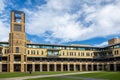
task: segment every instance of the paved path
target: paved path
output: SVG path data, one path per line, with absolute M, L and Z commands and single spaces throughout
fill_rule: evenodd
M 66 76 L 76 74 L 83 74 L 90 73 L 101 72 L 99 71 L 90 71 L 86 72 L 79 72 L 69 73 L 57 74 L 47 75 L 43 75 L 31 76 L 20 77 L 10 78 L 6 78 L 2 79 L 2 77 L 0 80 L 21 80 L 35 78 L 42 78 L 49 77 L 53 77 Z M 93 79 L 96 80 L 98 79 Z M 87 78 L 86 80 L 88 80 Z M 80 78 L 80 77 L 79 76 L 79 78 Z M 89 79 L 90 79 L 90 78 L 89 77 Z M 102 79 L 101 78 L 101 80 L 102 80 Z

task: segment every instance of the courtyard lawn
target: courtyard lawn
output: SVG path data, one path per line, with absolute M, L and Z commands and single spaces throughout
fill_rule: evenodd
M 11 72 L 13 73 L 7 72 L 1 72 L 0 74 L 0 78 L 5 78 L 18 77 L 30 76 L 41 75 L 45 75 L 56 74 L 69 73 L 73 73 L 71 72 L 32 72 L 32 74 L 29 74 L 29 72 Z
M 98 73 L 93 73 L 81 74 L 71 75 L 74 76 L 80 77 L 91 78 L 98 78 L 103 79 L 116 80 L 120 80 L 120 72 L 96 72 Z

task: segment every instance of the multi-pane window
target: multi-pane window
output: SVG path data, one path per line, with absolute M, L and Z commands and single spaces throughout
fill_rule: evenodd
M 118 49 L 117 51 L 116 49 L 114 52 L 115 55 L 118 55 L 119 53 Z
M 19 47 L 16 47 L 16 53 L 19 53 Z
M 78 56 L 80 56 L 80 52 L 79 51 Z
M 81 56 L 84 56 L 84 52 L 81 52 Z
M 21 25 L 14 25 L 14 31 L 21 31 L 22 29 L 21 30 Z
M 90 56 L 90 53 L 88 52 L 86 52 L 86 56 Z

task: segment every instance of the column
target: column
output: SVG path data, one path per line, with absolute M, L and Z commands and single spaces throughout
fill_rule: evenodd
M 74 71 L 76 71 L 76 64 L 74 62 Z
M 42 72 L 42 63 L 40 63 L 40 72 Z
M 32 72 L 35 72 L 35 64 L 33 62 L 32 67 Z
M 82 64 L 80 64 L 80 71 L 82 71 Z
M 27 63 L 26 65 L 26 73 L 27 71 Z
M 24 72 L 24 67 L 25 69 L 24 64 L 24 58 L 27 58 L 23 56 L 25 55 L 23 54 L 21 54 L 21 72 Z M 25 63 L 26 63 L 26 62 L 25 61 Z
M 97 63 L 97 71 L 99 71 L 99 63 Z
M 54 70 L 56 73 L 56 63 L 54 63 Z
M 7 72 L 9 72 L 9 63 L 7 63 Z
M 111 64 L 107 63 L 107 71 L 110 71 L 110 65 Z
M 21 72 L 24 72 L 24 63 L 21 63 Z
M 49 67 L 49 62 L 47 65 L 47 70 L 49 73 L 50 68 Z
M 88 63 L 86 63 L 86 71 L 88 71 Z
M 102 65 L 102 69 L 104 72 L 104 62 Z
M 93 62 L 91 65 L 91 71 L 95 71 L 93 69 Z
M 61 63 L 61 70 L 63 73 L 63 63 Z
M 27 72 L 27 64 L 25 62 L 24 67 L 24 72 Z
M 10 72 L 14 72 L 14 64 L 12 63 L 10 63 Z
M 13 65 L 14 59 L 13 54 L 10 54 L 10 62 L 9 62 L 10 64 L 9 68 L 10 66 L 10 72 L 14 72 L 14 63 Z
M 0 72 L 2 72 L 2 63 L 0 61 Z
M 68 62 L 67 68 L 68 66 L 68 71 L 70 71 L 70 64 Z
M 114 62 L 114 71 L 117 71 L 116 62 Z

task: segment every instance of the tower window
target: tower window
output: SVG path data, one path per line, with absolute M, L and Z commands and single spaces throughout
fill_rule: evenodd
M 15 22 L 21 22 L 22 21 L 21 18 L 21 14 L 16 13 L 15 16 Z
M 16 53 L 19 53 L 19 47 L 16 47 Z
M 15 25 L 14 27 L 14 31 L 21 31 L 22 29 L 21 30 L 21 25 Z

